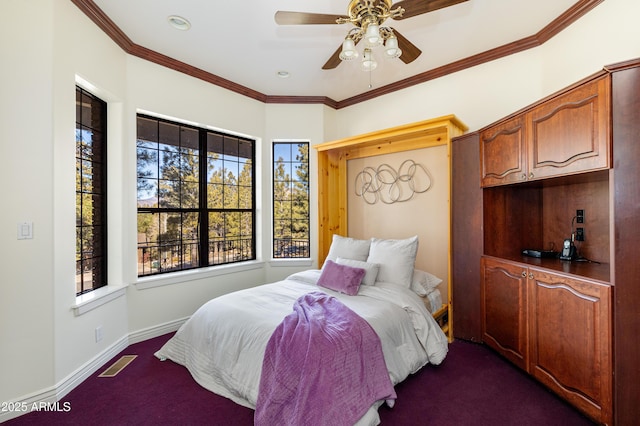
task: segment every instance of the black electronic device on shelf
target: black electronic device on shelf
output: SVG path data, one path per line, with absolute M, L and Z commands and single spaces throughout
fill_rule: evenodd
M 523 255 L 536 258 L 556 258 L 559 256 L 559 252 L 552 250 L 546 250 L 528 249 L 524 249 L 522 252 Z

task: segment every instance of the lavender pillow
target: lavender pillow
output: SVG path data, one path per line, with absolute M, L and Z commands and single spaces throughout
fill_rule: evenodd
M 366 272 L 365 269 L 338 264 L 328 259 L 325 263 L 320 276 L 317 282 L 317 285 L 349 295 L 355 295 L 358 293 L 359 287 Z

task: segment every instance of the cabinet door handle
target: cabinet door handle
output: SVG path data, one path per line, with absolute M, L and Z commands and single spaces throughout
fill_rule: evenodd
M 529 273 L 529 279 L 533 279 L 534 277 L 533 273 Z
M 523 271 L 522 273 L 522 277 L 526 277 L 527 275 L 526 271 Z
M 534 178 L 534 176 L 533 172 L 531 172 L 530 171 L 529 176 L 530 179 Z
M 523 173 L 521 176 L 522 180 L 525 180 L 527 176 L 526 177 L 526 173 Z

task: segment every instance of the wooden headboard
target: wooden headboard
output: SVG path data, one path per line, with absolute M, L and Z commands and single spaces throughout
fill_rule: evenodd
M 451 139 L 464 133 L 468 128 L 454 115 L 441 117 L 333 141 L 320 144 L 314 146 L 318 153 L 318 185 L 319 228 L 318 265 L 322 265 L 328 253 L 334 234 L 349 236 L 348 227 L 347 161 L 351 160 L 438 146 L 446 145 L 449 162 L 449 174 L 451 174 Z M 447 282 L 448 294 L 448 306 L 451 307 L 451 279 Z M 450 243 L 448 249 L 448 258 L 449 278 L 451 267 Z M 449 325 L 450 331 L 452 326 L 452 316 L 450 311 L 449 316 Z M 449 204 L 449 218 L 451 209 Z

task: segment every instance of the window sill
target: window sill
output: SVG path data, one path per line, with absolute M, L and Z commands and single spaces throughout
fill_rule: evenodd
M 264 268 L 264 262 L 260 261 L 249 261 L 238 264 L 224 265 L 178 272 L 160 275 L 138 278 L 134 286 L 139 290 L 154 288 L 162 286 L 175 284 L 212 277 L 258 269 Z
M 313 260 L 309 258 L 292 258 L 288 259 L 271 259 L 268 266 L 275 267 L 301 267 L 299 266 L 307 267 L 311 267 L 313 264 Z
M 102 287 L 88 293 L 76 296 L 76 302 L 72 307 L 75 316 L 79 316 L 84 314 L 122 296 L 126 293 L 126 287 L 122 287 L 106 286 L 107 287 Z

